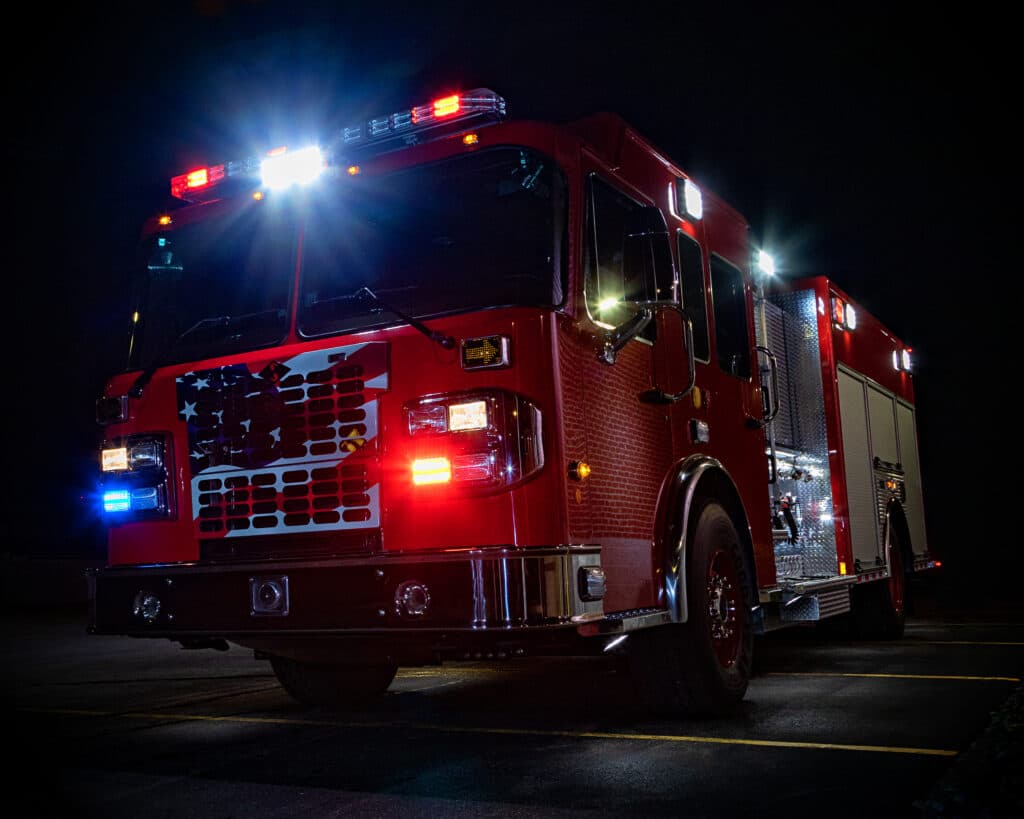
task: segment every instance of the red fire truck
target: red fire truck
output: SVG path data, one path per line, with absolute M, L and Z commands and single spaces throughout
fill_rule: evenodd
M 182 206 L 145 224 L 128 370 L 110 379 L 96 410 L 103 431 L 101 500 L 109 523 L 109 565 L 91 574 L 91 633 L 168 638 L 189 647 L 243 645 L 270 661 L 283 687 L 302 703 L 346 703 L 387 689 L 399 666 L 528 654 L 624 653 L 651 704 L 677 713 L 717 712 L 743 699 L 750 675 L 755 634 L 846 615 L 880 638 L 902 634 L 907 575 L 935 565 L 926 544 L 909 348 L 826 277 L 777 284 L 740 213 L 694 181 L 622 119 L 606 112 L 562 125 L 505 119 L 505 100 L 479 88 L 354 124 L 322 143 L 192 170 L 170 182 Z

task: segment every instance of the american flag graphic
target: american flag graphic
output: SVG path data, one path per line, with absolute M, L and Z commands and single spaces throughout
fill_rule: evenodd
M 305 352 L 287 359 L 270 359 L 188 372 L 176 379 L 178 418 L 187 426 L 193 515 L 198 538 L 273 534 L 283 532 L 379 527 L 377 396 L 388 387 L 387 343 L 375 342 Z

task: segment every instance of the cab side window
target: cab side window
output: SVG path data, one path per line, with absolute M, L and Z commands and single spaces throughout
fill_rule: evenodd
M 710 361 L 708 333 L 707 310 L 702 251 L 698 242 L 682 231 L 677 231 L 677 244 L 682 306 L 691 320 L 693 328 L 694 355 L 696 359 L 706 362 Z
M 731 375 L 745 379 L 751 378 L 751 346 L 748 331 L 746 297 L 743 276 L 740 270 L 720 257 L 712 255 L 710 264 L 712 295 L 717 357 L 720 368 Z
M 654 300 L 659 298 L 654 265 L 639 257 L 637 242 L 628 240 L 640 218 L 641 205 L 592 174 L 588 180 L 585 247 L 585 291 L 587 308 L 592 320 L 609 327 L 618 326 L 636 314 L 636 309 L 629 302 Z M 652 340 L 653 322 L 640 336 Z

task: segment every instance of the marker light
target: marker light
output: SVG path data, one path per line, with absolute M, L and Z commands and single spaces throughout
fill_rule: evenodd
M 488 426 L 487 406 L 485 401 L 481 400 L 466 403 L 450 404 L 448 408 L 449 416 L 448 429 L 454 431 L 484 429 Z
M 835 325 L 838 329 L 853 331 L 857 325 L 857 319 L 856 312 L 853 306 L 836 297 L 833 297 L 832 304 L 832 318 Z
M 361 173 L 361 169 L 359 165 L 350 165 L 347 169 L 347 173 L 351 176 L 355 176 Z
M 855 331 L 857 323 L 856 312 L 853 306 L 848 303 L 845 308 L 845 312 L 844 316 L 846 329 Z
M 591 468 L 588 463 L 581 461 L 574 461 L 569 464 L 568 471 L 569 476 L 572 480 L 579 481 L 587 480 L 591 473 Z
M 475 133 L 471 133 L 463 135 L 463 143 L 468 146 L 477 144 L 479 141 L 479 135 Z
M 675 178 L 673 182 L 669 187 L 669 211 L 677 219 L 684 220 L 688 218 L 694 220 L 701 220 L 703 213 L 702 195 L 698 186 L 689 179 Z
M 414 484 L 421 485 L 447 483 L 451 480 L 451 466 L 449 460 L 444 457 L 416 459 L 412 466 L 412 476 Z
M 282 189 L 295 185 L 304 185 L 315 181 L 324 169 L 324 159 L 318 146 L 311 146 L 295 151 L 277 150 L 262 161 L 261 168 L 263 186 L 272 189 Z
M 158 220 L 159 225 L 164 226 L 170 225 L 172 222 L 172 218 L 168 215 L 165 214 L 160 216 Z
M 763 250 L 759 250 L 757 265 L 761 273 L 767 276 L 774 276 L 776 269 L 774 259 L 770 254 Z

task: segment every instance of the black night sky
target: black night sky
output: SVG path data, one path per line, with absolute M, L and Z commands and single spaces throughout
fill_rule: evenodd
M 1016 230 L 1002 201 L 1012 190 L 1018 129 L 1010 124 L 1019 89 L 1011 87 L 1010 23 L 976 5 L 955 18 L 935 5 L 910 14 L 900 4 L 730 5 L 710 4 L 358 3 L 198 0 L 123 7 L 95 4 L 75 13 L 42 1 L 8 27 L 8 40 L 21 39 L 20 50 L 5 49 L 5 247 L 15 251 L 7 268 L 7 484 L 12 488 L 5 551 L 41 556 L 102 554 L 101 533 L 86 501 L 95 477 L 93 403 L 107 374 L 121 367 L 126 351 L 127 293 L 134 246 L 143 219 L 165 208 L 170 177 L 201 163 L 245 156 L 297 133 L 321 133 L 452 90 L 489 86 L 507 99 L 511 117 L 564 121 L 602 109 L 620 113 L 704 186 L 722 195 L 749 218 L 755 238 L 775 251 L 784 275 L 827 273 L 913 347 L 930 545 L 958 572 L 989 549 L 997 560 L 1010 558 L 1013 455 L 1019 449 L 1014 421 L 1014 325 L 1020 293 L 1018 262 L 1006 252 Z

